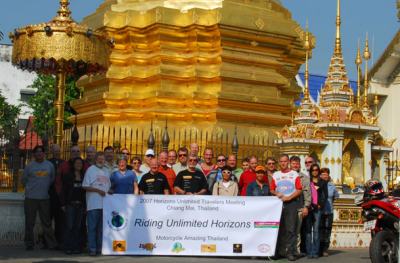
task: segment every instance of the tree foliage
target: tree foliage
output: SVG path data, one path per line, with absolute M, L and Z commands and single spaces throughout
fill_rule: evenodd
M 7 102 L 5 97 L 1 94 L 1 90 L 0 92 L 0 137 L 4 137 L 7 139 L 11 139 L 13 135 L 19 135 L 14 132 L 17 130 L 18 122 L 18 116 L 20 111 L 20 107 L 12 105 Z
M 29 99 L 28 105 L 33 109 L 34 123 L 34 128 L 37 133 L 41 136 L 43 136 L 53 129 L 55 124 L 54 120 L 55 116 L 54 102 L 56 90 L 56 80 L 54 76 L 48 75 L 38 75 L 34 82 L 30 87 L 36 89 L 36 95 Z M 72 77 L 68 77 L 66 82 L 65 103 L 69 105 L 69 101 L 79 98 L 79 90 L 76 86 L 76 80 Z M 64 127 L 68 128 L 72 126 L 72 123 L 67 119 L 72 115 L 71 108 L 65 107 L 64 114 Z

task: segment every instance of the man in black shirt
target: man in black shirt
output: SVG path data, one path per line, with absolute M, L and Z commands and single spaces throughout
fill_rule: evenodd
M 179 172 L 175 180 L 174 185 L 174 189 L 176 194 L 187 195 L 202 195 L 207 194 L 208 185 L 206 179 L 204 175 L 201 171 L 195 169 L 198 162 L 197 155 L 190 154 L 188 161 L 188 169 L 183 171 Z
M 139 186 L 139 193 L 142 194 L 163 194 L 168 195 L 170 192 L 168 181 L 164 174 L 158 172 L 158 164 L 157 159 L 153 158 L 150 162 L 150 171 L 144 175 L 143 176 L 140 181 Z

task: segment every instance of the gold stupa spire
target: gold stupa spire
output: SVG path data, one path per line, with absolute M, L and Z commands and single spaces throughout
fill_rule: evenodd
M 303 97 L 300 107 L 297 110 L 292 116 L 292 126 L 297 124 L 302 125 L 306 125 L 314 123 L 318 121 L 318 113 L 317 113 L 314 105 L 311 101 L 309 89 L 309 64 L 308 66 L 309 60 L 310 52 L 312 48 L 312 44 L 310 38 L 310 34 L 308 28 L 308 20 L 306 23 L 306 29 L 304 45 L 306 58 L 305 65 L 305 72 L 304 77 L 305 79 Z
M 357 55 L 356 58 L 355 63 L 357 67 L 357 107 L 360 107 L 361 105 L 361 70 L 362 58 L 360 52 L 360 41 L 358 41 Z
M 336 24 L 336 31 L 335 48 L 335 53 L 342 53 L 341 44 L 341 38 L 340 29 L 341 23 L 340 6 L 340 0 L 337 0 L 337 7 Z
M 365 62 L 365 68 L 364 87 L 364 102 L 363 106 L 364 108 L 368 108 L 369 107 L 368 102 L 368 88 L 369 84 L 368 75 L 368 60 L 370 59 L 371 55 L 369 50 L 368 35 L 367 33 L 366 37 L 365 48 L 363 54 L 363 55 Z
M 346 107 L 353 104 L 353 92 L 349 85 L 349 79 L 348 79 L 343 57 L 341 43 L 341 30 L 340 32 L 341 25 L 340 0 L 337 0 L 336 30 L 335 43 L 334 51 L 331 59 L 328 71 L 328 75 L 323 88 L 321 91 L 321 106 L 327 107 L 337 105 Z

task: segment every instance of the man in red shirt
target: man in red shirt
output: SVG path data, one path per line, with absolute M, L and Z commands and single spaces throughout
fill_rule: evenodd
M 302 194 L 302 187 L 299 175 L 296 171 L 291 170 L 289 167 L 289 157 L 286 153 L 279 157 L 280 171 L 273 173 L 273 179 L 270 186 L 271 193 L 279 198 L 283 201 L 283 207 L 279 230 L 277 248 L 277 256 L 287 256 L 288 261 L 295 261 L 297 252 L 297 235 L 296 231 L 297 227 L 297 212 L 301 207 L 300 195 Z
M 168 181 L 169 186 L 171 190 L 171 194 L 174 194 L 174 182 L 176 178 L 176 175 L 173 169 L 169 167 L 168 166 L 168 153 L 165 151 L 164 151 L 159 154 L 159 167 L 158 171 L 163 174 L 164 174 Z
M 243 172 L 241 176 L 240 177 L 239 183 L 240 195 L 242 196 L 246 196 L 246 193 L 248 185 L 256 180 L 256 174 L 255 170 L 258 165 L 258 162 L 257 157 L 253 156 L 249 158 L 249 169 Z M 268 179 L 266 175 L 265 176 L 264 180 L 267 184 L 268 183 Z

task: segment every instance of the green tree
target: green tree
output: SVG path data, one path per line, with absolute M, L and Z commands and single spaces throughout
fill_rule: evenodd
M 0 90 L 0 137 L 4 137 L 7 139 L 11 139 L 13 135 L 18 135 L 16 131 L 18 127 L 18 117 L 20 110 L 19 106 L 15 106 L 10 104 L 6 101 L 6 98 L 2 95 Z
M 55 109 L 54 108 L 55 90 L 56 80 L 54 76 L 48 75 L 38 75 L 33 84 L 29 87 L 37 90 L 35 95 L 29 100 L 28 105 L 33 109 L 34 123 L 34 129 L 40 136 L 44 136 L 47 132 L 54 128 Z M 79 98 L 79 90 L 76 86 L 76 80 L 72 77 L 68 77 L 66 82 L 66 86 L 65 103 L 68 103 L 72 100 Z M 71 110 L 66 107 L 64 114 L 64 127 L 67 128 L 72 127 L 72 123 L 67 119 L 72 115 Z

